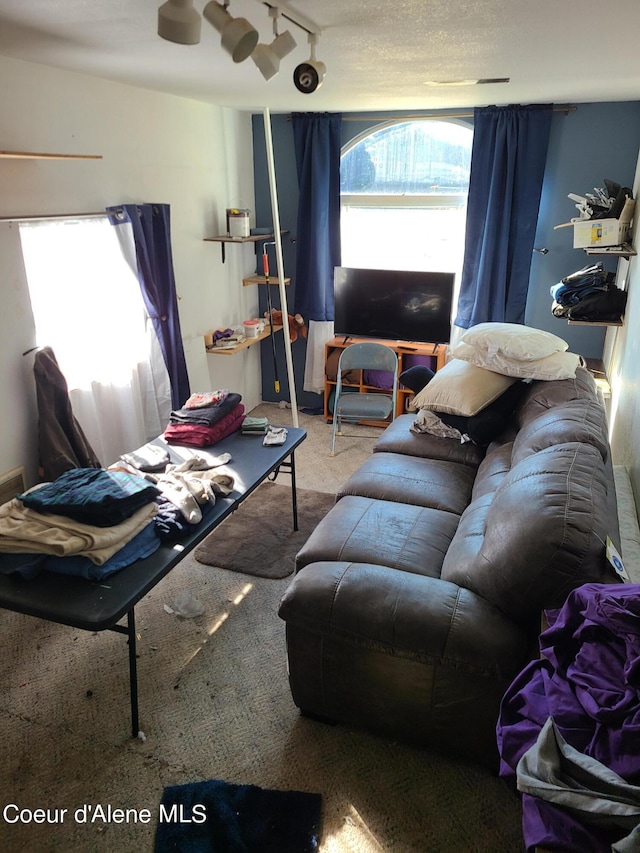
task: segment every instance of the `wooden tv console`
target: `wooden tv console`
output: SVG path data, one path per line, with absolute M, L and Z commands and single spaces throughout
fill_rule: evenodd
M 426 356 L 435 359 L 435 370 L 441 369 L 445 364 L 447 348 L 447 344 L 439 344 L 416 342 L 393 341 L 381 339 L 337 336 L 325 344 L 324 418 L 328 422 L 332 422 L 333 416 L 329 405 L 331 396 L 336 387 L 336 381 L 327 379 L 326 364 L 331 354 L 336 350 L 342 350 L 351 344 L 372 342 L 381 343 L 391 348 L 397 354 L 399 362 L 399 374 L 405 369 L 405 361 L 408 356 Z M 408 411 L 408 404 L 413 394 L 411 390 L 399 384 L 395 417 Z M 343 387 L 354 387 L 360 393 L 384 393 L 385 389 L 364 384 L 364 373 L 360 370 L 360 383 L 343 383 Z M 387 426 L 389 421 L 366 422 L 370 425 Z

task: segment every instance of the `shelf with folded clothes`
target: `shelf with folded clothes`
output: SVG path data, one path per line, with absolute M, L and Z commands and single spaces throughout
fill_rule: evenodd
M 569 325 L 596 326 L 611 326 L 620 327 L 624 325 L 624 319 L 623 318 L 613 321 L 598 321 L 580 320 L 576 320 L 568 319 L 567 322 Z
M 209 345 L 205 344 L 207 354 L 224 355 L 233 355 L 242 350 L 252 346 L 269 337 L 272 331 L 272 327 L 267 325 L 264 330 L 255 337 L 247 338 L 230 347 L 218 347 L 214 345 Z M 273 334 L 283 330 L 283 325 L 274 325 L 273 328 Z
M 596 247 L 584 247 L 583 249 L 586 254 L 591 255 L 605 256 L 624 257 L 632 257 L 637 255 L 637 251 L 630 244 L 626 243 L 621 245 L 616 246 Z
M 552 314 L 559 319 L 566 320 L 569 325 L 596 326 L 623 326 L 627 297 L 626 290 L 616 284 L 621 265 L 628 265 L 628 260 L 618 259 L 618 271 L 614 272 L 606 270 L 601 260 L 591 260 L 587 265 L 565 277 L 549 289 L 552 300 Z M 625 275 L 621 273 L 620 278 L 624 281 Z

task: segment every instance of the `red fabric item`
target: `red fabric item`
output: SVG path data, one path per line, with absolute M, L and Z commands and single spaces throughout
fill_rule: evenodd
M 212 426 L 208 426 L 197 424 L 169 424 L 164 433 L 165 440 L 170 444 L 204 447 L 213 445 L 240 428 L 245 418 L 245 408 L 240 402 L 225 416 Z

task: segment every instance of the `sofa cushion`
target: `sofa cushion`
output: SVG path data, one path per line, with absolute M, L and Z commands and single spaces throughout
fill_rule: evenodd
M 344 560 L 367 563 L 375 563 L 392 568 L 433 577 L 439 577 L 444 557 L 457 528 L 459 515 L 427 507 L 421 507 L 357 496 L 347 495 L 340 500 L 316 527 L 296 557 L 296 571 L 313 562 L 332 560 Z
M 453 359 L 442 368 L 421 391 L 412 398 L 410 405 L 412 409 L 417 410 L 424 408 L 435 411 L 466 416 L 475 415 L 499 397 L 515 380 L 508 377 L 458 359 Z
M 494 442 L 489 448 L 485 457 L 478 468 L 472 491 L 472 502 L 483 495 L 488 494 L 493 495 L 511 469 L 511 464 L 513 445 L 513 439 L 500 442 Z
M 521 428 L 529 421 L 535 418 L 541 413 L 571 400 L 582 399 L 598 399 L 595 382 L 591 373 L 582 367 L 578 367 L 574 376 L 568 379 L 551 381 L 532 381 L 529 386 L 518 406 L 515 415 L 516 427 Z
M 484 449 L 469 443 L 462 444 L 459 440 L 440 438 L 426 433 L 418 434 L 411 431 L 411 426 L 416 416 L 412 415 L 401 415 L 388 426 L 374 445 L 373 451 L 393 453 L 430 459 L 454 462 L 475 467 L 479 464 L 484 455 Z
M 430 460 L 393 453 L 378 452 L 371 455 L 337 492 L 338 499 L 348 494 L 433 508 L 460 515 L 469 502 L 475 474 L 475 468 L 453 462 Z
M 545 411 L 525 424 L 518 433 L 514 442 L 512 464 L 516 465 L 520 460 L 534 453 L 553 445 L 574 442 L 580 442 L 591 445 L 598 450 L 603 460 L 608 459 L 608 433 L 605 412 L 598 400 L 573 400 Z
M 607 475 L 600 451 L 591 445 L 576 443 L 552 446 L 522 459 L 507 474 L 493 495 L 487 493 L 472 502 L 464 513 L 443 564 L 442 578 L 474 591 L 520 622 L 537 619 L 542 609 L 561 606 L 570 590 L 586 582 L 615 582 L 616 576 L 605 560 L 605 539 L 616 532 L 607 528 L 610 521 L 602 509 L 607 505 Z
M 544 358 L 556 352 L 565 352 L 568 348 L 568 343 L 561 338 L 549 332 L 520 324 L 495 322 L 488 322 L 478 324 L 468 329 L 461 335 L 460 340 L 467 344 L 485 352 L 490 356 L 498 354 L 507 358 L 519 361 L 531 361 Z

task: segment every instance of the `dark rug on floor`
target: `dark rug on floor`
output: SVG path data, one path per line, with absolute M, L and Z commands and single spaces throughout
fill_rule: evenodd
M 321 795 L 311 793 L 265 789 L 252 785 L 235 785 L 217 779 L 164 788 L 155 838 L 155 853 L 285 853 L 313 853 L 317 851 L 320 826 Z
M 299 531 L 293 531 L 291 486 L 267 482 L 262 484 L 240 507 L 198 546 L 194 553 L 196 560 L 201 563 L 251 575 L 276 579 L 286 577 L 294 571 L 296 554 L 313 530 L 335 503 L 335 495 L 297 488 L 298 521 Z

